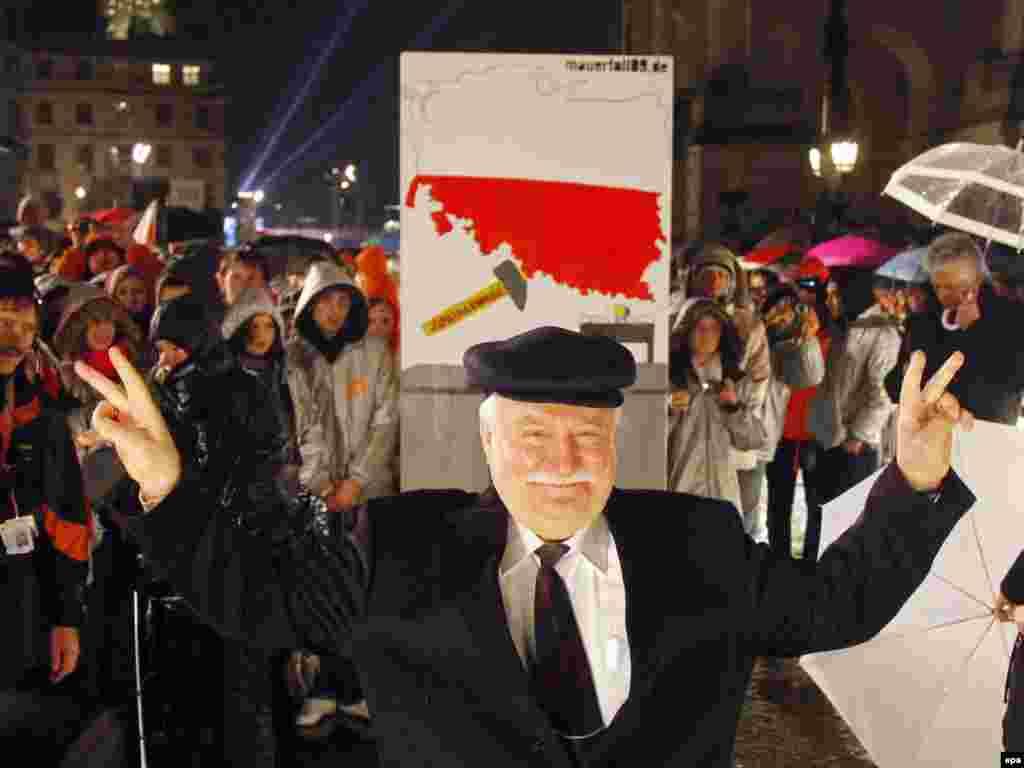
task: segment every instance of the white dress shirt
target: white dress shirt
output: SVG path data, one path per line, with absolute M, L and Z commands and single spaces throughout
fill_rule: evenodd
M 563 543 L 570 548 L 554 567 L 566 585 L 589 661 L 604 725 L 609 725 L 626 700 L 629 691 L 631 664 L 625 617 L 626 599 L 624 582 L 618 552 L 605 518 L 602 514 L 591 525 Z M 536 578 L 541 564 L 534 551 L 544 543 L 537 535 L 510 516 L 508 539 L 499 571 L 499 581 L 511 635 L 524 666 L 528 669 L 534 656 L 534 601 Z

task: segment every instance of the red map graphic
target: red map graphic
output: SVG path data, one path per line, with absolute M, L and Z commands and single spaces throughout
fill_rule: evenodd
M 413 209 L 420 184 L 429 187 L 432 199 L 444 207 L 432 214 L 437 233 L 442 236 L 454 229 L 448 215 L 472 222 L 466 231 L 472 233 L 483 255 L 488 255 L 507 242 L 527 279 L 539 271 L 550 276 L 556 283 L 573 287 L 585 295 L 592 291 L 610 296 L 654 300 L 650 287 L 642 278 L 648 266 L 662 257 L 657 242 L 666 239 L 661 227 L 657 193 L 574 183 L 479 177 L 418 175 L 412 182 L 404 204 Z

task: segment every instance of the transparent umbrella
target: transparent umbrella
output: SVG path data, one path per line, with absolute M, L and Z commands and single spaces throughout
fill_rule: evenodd
M 923 265 L 923 259 L 928 250 L 925 246 L 900 252 L 877 269 L 875 274 L 881 277 L 887 277 L 894 280 L 916 284 L 925 284 L 928 280 L 928 275 Z
M 1024 158 L 1024 140 L 1015 147 L 966 143 L 950 143 L 933 148 L 902 166 L 894 172 L 883 193 L 896 199 L 935 222 L 1016 248 L 1024 250 Z

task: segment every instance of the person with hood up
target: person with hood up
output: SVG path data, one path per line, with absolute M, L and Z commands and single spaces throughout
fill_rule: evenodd
M 771 358 L 765 327 L 750 297 L 746 273 L 736 255 L 728 248 L 719 244 L 707 244 L 689 259 L 690 268 L 686 288 L 686 296 L 692 298 L 699 297 L 711 299 L 720 304 L 731 319 L 742 343 L 738 364 L 749 379 L 750 406 L 758 418 L 763 411 L 771 375 Z M 742 502 L 739 506 L 745 517 L 756 514 L 766 477 L 766 465 L 755 452 L 734 447 L 730 452 L 732 462 L 737 471 Z
M 322 497 L 332 512 L 343 512 L 374 498 L 390 495 L 397 491 L 394 463 L 397 440 L 397 382 L 394 357 L 382 339 L 365 337 L 369 323 L 367 301 L 340 266 L 320 261 L 311 265 L 295 310 L 295 336 L 287 345 L 288 378 L 296 413 L 296 433 L 301 456 L 300 483 Z M 337 657 L 323 657 L 321 693 L 302 681 L 301 669 L 310 666 L 308 655 L 296 651 L 289 669 L 297 670 L 291 689 L 308 694 L 296 721 L 301 726 L 315 725 L 325 715 L 334 715 L 340 699 L 345 714 L 363 718 L 367 713 L 350 661 Z M 330 689 L 334 695 L 321 695 L 324 688 Z
M 281 471 L 296 470 L 301 462 L 295 437 L 295 412 L 288 386 L 284 346 L 285 330 L 284 322 L 264 287 L 257 286 L 243 289 L 235 294 L 222 322 L 222 335 L 239 367 L 263 388 L 269 401 L 264 417 L 274 419 L 281 434 Z M 274 654 L 244 645 L 228 642 L 224 668 L 226 694 L 225 707 L 226 752 L 236 752 L 230 745 L 261 741 L 261 760 L 254 756 L 240 765 L 272 765 L 276 741 L 274 731 L 274 682 L 278 676 L 271 671 L 279 667 Z
M 73 363 L 80 360 L 99 370 L 114 371 L 109 356 L 111 348 L 117 346 L 135 365 L 140 361 L 144 335 L 127 312 L 98 287 L 86 284 L 78 284 L 69 289 L 53 339 L 53 349 L 61 363 L 60 373 L 64 389 L 80 403 L 80 407 L 69 415 L 69 424 L 76 442 L 81 435 L 91 432 L 91 418 L 93 410 L 98 401 L 94 392 L 73 371 Z
M 295 410 L 288 384 L 285 355 L 285 325 L 279 311 L 264 288 L 254 287 L 243 290 L 226 313 L 222 325 L 222 336 L 242 371 L 256 379 L 265 390 L 272 406 L 272 412 L 266 415 L 276 419 L 281 435 L 281 446 L 285 452 L 281 459 L 281 467 L 297 467 L 301 461 L 295 437 Z
M 742 345 L 731 320 L 722 307 L 711 299 L 687 299 L 680 311 L 680 324 L 671 338 L 670 377 L 673 389 L 670 405 L 669 458 L 669 486 L 670 490 L 728 501 L 743 518 L 741 494 L 735 466 L 730 459 L 730 448 L 753 450 L 762 446 L 766 437 L 753 400 L 754 384 L 740 365 Z
M 367 337 L 368 311 L 366 299 L 341 268 L 326 261 L 312 264 L 296 307 L 295 320 L 296 335 L 288 345 L 288 377 L 295 406 L 297 437 L 302 458 L 301 483 L 324 497 L 331 509 L 344 510 L 375 497 L 393 494 L 397 490 L 392 461 L 397 439 L 397 381 L 393 357 L 383 340 Z
M 46 390 L 26 372 L 26 360 L 32 351 L 39 323 L 31 265 L 19 254 L 0 252 L 0 443 L 0 531 L 4 536 L 0 554 L 0 605 L 4 610 L 4 627 L 0 634 L 0 743 L 14 746 L 43 764 L 55 763 L 70 740 L 81 715 L 81 694 L 72 675 L 78 667 L 81 651 L 80 633 L 91 533 L 75 449 L 63 414 L 52 408 Z

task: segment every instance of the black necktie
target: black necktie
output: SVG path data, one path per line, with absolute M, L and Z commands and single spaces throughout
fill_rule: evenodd
M 568 550 L 567 546 L 557 543 L 548 543 L 535 550 L 541 562 L 536 581 L 535 600 L 535 656 L 532 674 L 537 697 L 550 718 L 556 731 L 568 736 L 586 736 L 602 728 L 603 723 L 590 666 L 565 584 L 553 567 Z

